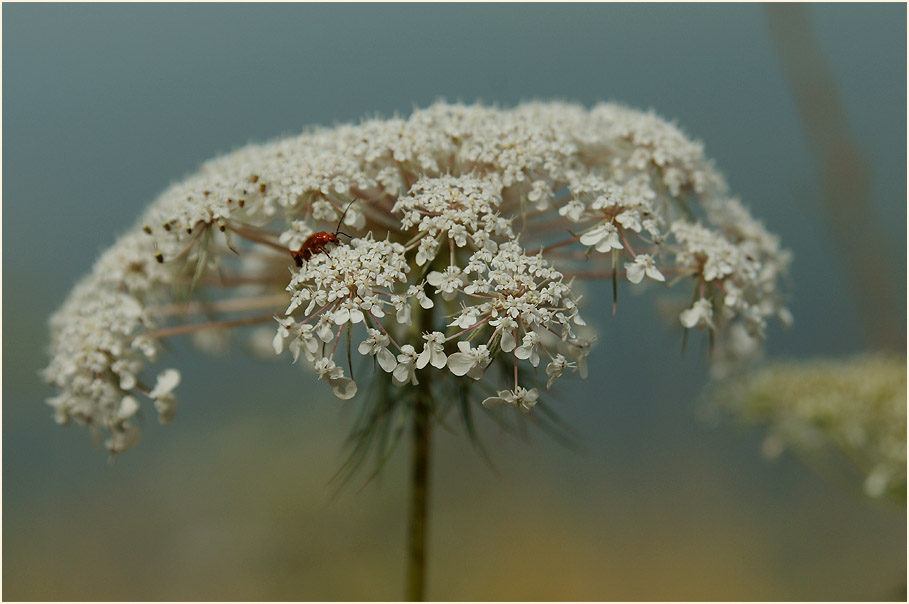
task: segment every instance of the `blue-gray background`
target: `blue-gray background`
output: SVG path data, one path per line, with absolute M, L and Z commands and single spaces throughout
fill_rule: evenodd
M 178 419 L 165 429 L 148 423 L 141 445 L 109 466 L 84 429 L 55 427 L 43 399 L 51 393 L 36 374 L 46 361 L 47 318 L 98 256 L 168 184 L 219 153 L 316 125 L 403 113 L 441 98 L 511 105 L 527 99 L 610 100 L 656 110 L 699 138 L 746 202 L 795 253 L 792 281 L 793 330 L 770 329 L 769 356 L 805 357 L 854 353 L 868 347 L 836 241 L 826 227 L 821 189 L 760 5 L 5 5 L 3 11 L 3 592 L 5 599 L 398 599 L 403 579 L 405 446 L 379 481 L 333 498 L 327 482 L 342 459 L 341 445 L 352 414 L 307 377 L 282 363 L 266 364 L 238 354 L 214 360 L 180 347 L 173 354 L 184 375 Z M 650 299 L 600 319 L 601 341 L 591 358 L 593 376 L 564 386 L 558 408 L 577 429 L 583 451 L 568 452 L 538 433 L 526 441 L 487 432 L 499 474 L 489 471 L 461 436 L 440 433 L 434 462 L 429 597 L 437 599 L 878 599 L 905 583 L 906 510 L 869 504 L 841 485 L 826 483 L 791 456 L 770 464 L 759 458 L 760 431 L 707 425 L 696 417 L 695 401 L 706 374 L 699 344 L 680 359 L 678 333 L 658 326 Z M 812 5 L 812 24 L 873 177 L 873 199 L 900 296 L 906 290 L 906 6 Z

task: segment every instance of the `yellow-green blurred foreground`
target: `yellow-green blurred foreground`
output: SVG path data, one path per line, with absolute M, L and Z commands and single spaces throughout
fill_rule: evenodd
M 496 476 L 462 440 L 443 433 L 437 440 L 430 539 L 429 598 L 444 600 L 666 600 L 879 599 L 892 597 L 903 580 L 905 523 L 899 511 L 876 509 L 819 481 L 795 462 L 753 467 L 759 482 L 778 478 L 786 494 L 761 492 L 697 442 L 638 461 L 637 475 L 591 454 L 563 451 L 537 433 L 529 443 L 487 433 L 501 476 Z M 138 462 L 127 457 L 54 497 L 16 498 L 4 508 L 3 597 L 12 600 L 393 600 L 403 596 L 405 508 L 404 446 L 379 480 L 358 491 L 362 477 L 336 497 L 327 483 L 342 460 L 338 447 L 348 420 L 327 401 L 314 401 L 323 411 L 286 410 L 262 420 L 255 407 L 203 433 L 173 437 L 164 430 L 149 430 L 143 447 L 158 449 Z M 77 438 L 58 436 L 61 457 L 85 434 L 69 429 Z

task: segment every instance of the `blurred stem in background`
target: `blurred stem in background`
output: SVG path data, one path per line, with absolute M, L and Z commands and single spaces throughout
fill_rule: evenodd
M 896 289 L 891 277 L 894 273 L 871 198 L 869 171 L 857 143 L 849 129 L 846 114 L 840 101 L 833 75 L 825 61 L 813 30 L 808 4 L 771 3 L 765 5 L 769 28 L 785 75 L 797 104 L 804 133 L 818 171 L 829 224 L 850 276 L 846 281 L 855 284 L 853 293 L 870 345 L 875 348 L 902 351 L 906 348 L 904 316 L 898 306 Z

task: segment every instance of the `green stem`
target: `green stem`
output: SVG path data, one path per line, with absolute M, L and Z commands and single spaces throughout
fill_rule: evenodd
M 424 379 L 418 387 L 417 399 L 414 406 L 412 420 L 411 489 L 408 534 L 407 597 L 408 601 L 423 601 L 425 592 L 426 552 L 428 505 L 428 491 L 430 451 L 431 391 L 428 380 Z
M 406 596 L 409 601 L 423 601 L 425 597 L 426 555 L 428 512 L 428 501 L 430 462 L 430 434 L 434 411 L 432 381 L 429 374 L 433 371 L 430 365 L 416 386 L 411 418 L 412 441 L 410 483 L 410 504 L 408 524 L 408 543 Z M 434 327 L 434 306 L 428 309 L 420 307 L 411 328 L 416 340 L 423 331 L 432 331 Z M 429 266 L 440 264 L 438 259 Z

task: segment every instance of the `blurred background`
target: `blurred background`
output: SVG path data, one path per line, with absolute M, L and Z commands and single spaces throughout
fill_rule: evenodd
M 3 597 L 8 600 L 395 600 L 403 597 L 407 445 L 402 446 L 379 479 L 363 486 L 364 475 L 339 494 L 328 483 L 344 459 L 344 440 L 356 412 L 282 360 L 270 364 L 236 352 L 215 360 L 178 343 L 171 361 L 183 371 L 177 420 L 163 428 L 147 413 L 141 445 L 110 464 L 84 428 L 55 426 L 38 373 L 46 363 L 47 319 L 93 262 L 163 189 L 207 159 L 251 142 L 297 133 L 305 126 L 403 114 L 441 98 L 513 105 L 523 100 L 616 101 L 660 113 L 703 142 L 733 188 L 795 254 L 791 288 L 794 328 L 768 330 L 767 357 L 803 359 L 860 352 L 883 344 L 906 350 L 906 5 L 810 5 L 806 42 L 824 59 L 869 180 L 865 208 L 878 260 L 858 267 L 829 202 L 822 173 L 762 5 L 232 5 L 3 5 Z M 561 379 L 555 407 L 576 430 L 579 451 L 569 451 L 538 432 L 525 439 L 483 431 L 497 471 L 490 470 L 459 431 L 437 432 L 432 481 L 428 598 L 440 600 L 860 600 L 905 597 L 906 507 L 866 501 L 859 492 L 824 482 L 790 454 L 771 464 L 760 457 L 761 431 L 700 420 L 697 399 L 707 376 L 706 347 L 696 338 L 682 357 L 680 330 L 656 323 L 651 297 L 595 319 L 601 332 L 588 381 Z M 590 287 L 588 302 L 611 297 L 607 284 Z M 888 287 L 858 287 L 865 269 Z

